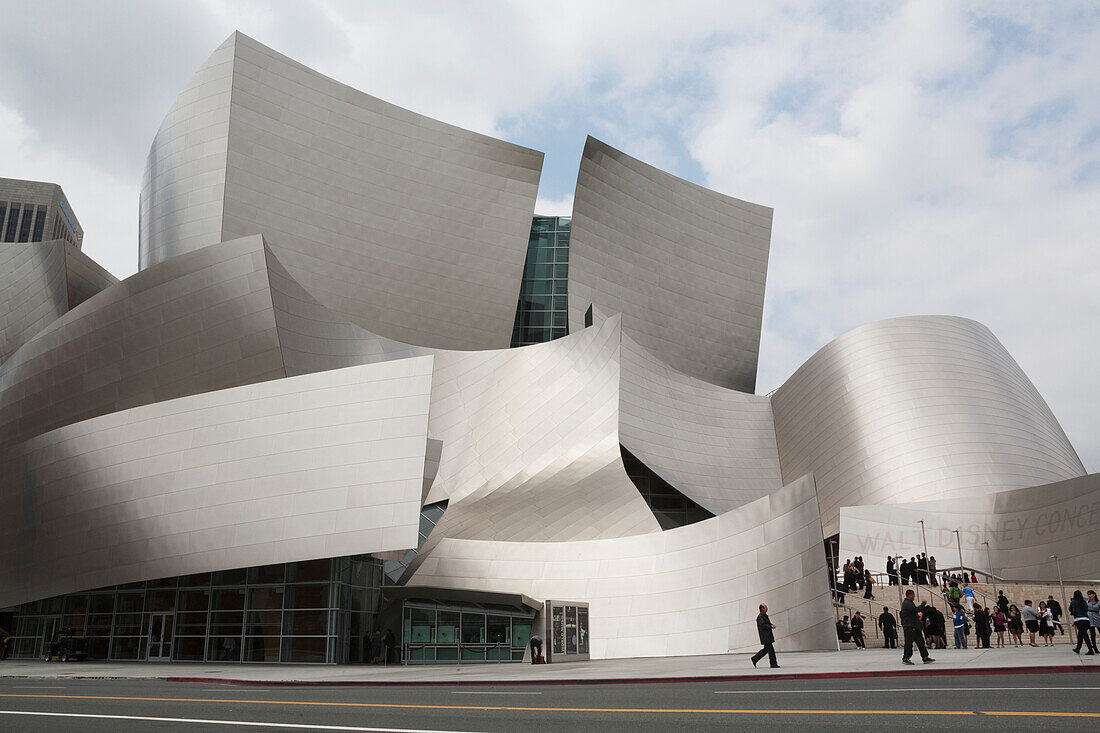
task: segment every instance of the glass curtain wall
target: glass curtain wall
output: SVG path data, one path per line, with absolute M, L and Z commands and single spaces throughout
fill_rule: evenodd
M 353 556 L 269 565 L 161 579 L 43 600 L 18 607 L 14 616 L 13 658 L 42 656 L 45 646 L 63 629 L 89 639 L 89 657 L 103 659 L 132 660 L 331 663 L 360 661 L 363 633 L 372 630 L 381 602 L 382 562 L 368 556 Z
M 534 217 L 529 241 L 511 345 L 515 347 L 545 342 L 565 336 L 568 332 L 567 290 L 569 245 L 571 217 Z
M 521 614 L 506 609 L 490 608 L 460 608 L 424 603 L 405 603 L 403 610 L 403 626 L 404 660 L 410 663 L 449 663 L 522 661 L 531 632 L 533 613 Z

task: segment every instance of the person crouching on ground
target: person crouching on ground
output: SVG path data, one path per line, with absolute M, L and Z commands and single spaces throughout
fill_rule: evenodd
M 853 640 L 858 648 L 865 649 L 866 647 L 864 639 L 864 621 L 859 611 L 856 611 L 851 621 L 852 635 Z

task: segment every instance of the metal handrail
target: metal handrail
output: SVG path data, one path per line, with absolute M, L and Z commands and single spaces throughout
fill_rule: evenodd
M 864 631 L 864 636 L 866 637 L 871 635 L 868 631 L 869 624 L 875 639 L 881 638 L 877 623 L 878 616 L 874 614 L 871 605 L 872 599 L 861 599 L 867 601 L 867 609 L 858 608 L 845 603 L 841 603 L 834 600 L 834 616 L 836 616 L 836 610 L 842 608 L 851 611 L 853 615 L 857 611 L 862 614 L 867 613 L 863 617 L 865 622 Z M 875 601 L 881 605 L 885 605 L 880 602 Z M 841 619 L 836 618 L 837 622 Z
M 959 571 L 975 572 L 978 576 L 983 576 L 993 579 L 995 583 L 1045 585 L 1056 585 L 1057 581 L 1050 579 L 1028 579 L 1006 578 L 975 568 L 971 568 L 955 566 L 941 569 L 937 568 L 937 573 Z M 1094 579 L 1073 579 L 1065 578 L 1061 581 L 1065 584 L 1094 585 L 1100 585 L 1100 580 Z
M 456 660 L 441 660 L 447 662 L 456 662 L 460 664 L 464 662 L 512 662 L 511 652 L 521 650 L 508 642 L 493 643 L 489 642 L 468 643 L 460 642 L 449 643 L 429 642 L 407 642 L 402 645 L 402 663 L 407 664 L 411 661 L 440 661 L 438 660 L 410 660 L 408 653 L 413 650 L 430 648 L 439 649 L 455 649 L 458 653 Z M 491 649 L 505 649 L 509 652 L 507 658 L 486 659 L 482 660 L 470 659 L 463 660 L 461 652 L 465 649 L 475 649 L 487 651 Z

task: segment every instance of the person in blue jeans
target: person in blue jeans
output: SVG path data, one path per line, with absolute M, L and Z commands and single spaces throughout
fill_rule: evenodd
M 966 618 L 961 606 L 955 605 L 953 617 L 955 649 L 963 649 L 967 648 L 966 633 L 965 635 Z

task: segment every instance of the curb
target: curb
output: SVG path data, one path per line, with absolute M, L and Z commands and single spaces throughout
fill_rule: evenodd
M 166 682 L 220 684 L 249 687 L 341 687 L 472 686 L 537 686 L 560 685 L 607 685 L 803 680 L 897 677 L 967 676 L 1020 675 L 1082 673 L 1100 672 L 1100 666 L 1061 665 L 990 668 L 975 669 L 955 668 L 846 672 L 786 673 L 759 675 L 724 675 L 630 678 L 561 679 L 543 680 L 440 680 L 434 681 L 412 680 L 345 681 L 329 680 L 307 681 L 283 680 L 268 681 L 207 677 L 173 677 L 155 678 Z

